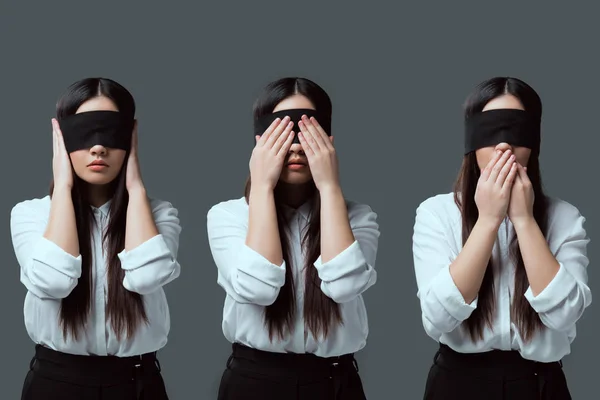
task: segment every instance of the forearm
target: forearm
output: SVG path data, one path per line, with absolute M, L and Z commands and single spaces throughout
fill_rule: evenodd
M 250 192 L 249 201 L 249 215 L 248 230 L 246 238 L 246 245 L 264 257 L 270 262 L 276 265 L 282 265 L 283 259 L 275 204 L 274 193 L 272 189 L 267 187 L 257 185 L 253 185 Z
M 532 294 L 536 296 L 543 291 L 546 287 L 553 279 L 559 271 L 560 265 L 550 250 L 546 239 L 535 220 L 533 218 L 523 221 L 513 223 L 518 240 L 519 245 Z
M 474 226 L 472 231 L 460 254 L 450 266 L 450 274 L 454 282 L 461 293 L 466 303 L 470 304 L 477 296 L 480 289 L 493 248 L 496 240 L 499 224 L 495 221 L 491 221 L 479 219 Z
M 52 195 L 50 213 L 47 226 L 43 236 L 57 245 L 67 253 L 75 257 L 79 256 L 80 251 L 79 248 L 77 228 L 73 203 L 70 188 L 55 187 Z
M 350 246 L 355 240 L 348 217 L 348 212 L 346 204 L 341 188 L 337 186 L 320 192 L 321 206 L 320 214 L 321 236 L 321 259 L 323 263 L 328 262 Z
M 159 233 L 155 223 L 152 210 L 145 189 L 141 188 L 129 191 L 129 198 L 126 221 L 125 250 L 130 251 L 155 236 Z

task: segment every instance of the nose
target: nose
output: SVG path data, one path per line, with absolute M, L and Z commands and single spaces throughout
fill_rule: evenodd
M 301 155 L 304 155 L 304 152 L 302 148 L 302 145 L 298 143 L 293 143 L 290 148 L 289 153 L 293 153 Z
M 107 150 L 104 146 L 100 145 L 94 145 L 90 150 L 90 154 L 94 156 L 102 155 L 106 155 L 107 154 Z
M 514 152 L 514 148 L 510 144 L 503 142 L 495 146 L 496 150 L 505 151 L 510 150 L 513 152 Z

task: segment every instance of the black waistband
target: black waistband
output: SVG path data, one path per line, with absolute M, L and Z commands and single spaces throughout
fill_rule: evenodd
M 334 357 L 319 357 L 313 354 L 283 353 L 270 352 L 251 348 L 235 342 L 232 346 L 232 353 L 227 363 L 228 367 L 232 366 L 256 371 L 260 371 L 265 374 L 283 376 L 304 376 L 325 375 L 330 376 L 335 371 L 341 372 L 350 370 L 358 373 L 358 365 L 352 353 Z
M 30 369 L 51 379 L 86 385 L 108 385 L 133 380 L 144 374 L 160 372 L 160 366 L 155 352 L 129 357 L 82 355 L 67 354 L 36 344 L 35 354 L 30 364 Z
M 442 343 L 434 358 L 434 363 L 448 369 L 459 369 L 473 374 L 491 376 L 495 376 L 500 378 L 515 377 L 533 374 L 538 375 L 550 375 L 562 369 L 562 362 L 556 362 L 544 363 L 525 359 L 516 351 L 507 351 L 495 350 L 487 352 L 477 353 L 459 353 Z

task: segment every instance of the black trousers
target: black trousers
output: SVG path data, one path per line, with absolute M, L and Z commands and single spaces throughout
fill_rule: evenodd
M 61 353 L 42 346 L 37 345 L 35 355 L 31 361 L 30 368 L 25 380 L 22 392 L 21 400 L 106 400 L 169 400 L 160 371 L 160 365 L 156 357 L 156 353 L 150 353 L 134 357 L 121 358 L 112 356 L 84 356 Z
M 456 352 L 445 345 L 441 345 L 439 350 L 436 354 L 427 379 L 424 400 L 561 400 L 571 400 L 572 398 L 569 391 L 561 362 L 542 363 L 525 360 L 517 351 L 495 351 L 473 354 L 464 354 Z
M 257 350 L 235 343 L 221 380 L 218 395 L 218 400 L 333 400 L 366 400 L 361 380 L 358 373 L 358 364 L 352 354 L 330 358 L 322 358 L 309 354 L 274 353 Z

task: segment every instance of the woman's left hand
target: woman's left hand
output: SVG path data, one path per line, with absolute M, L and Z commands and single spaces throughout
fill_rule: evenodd
M 313 179 L 317 188 L 321 192 L 334 187 L 339 186 L 338 165 L 338 159 L 333 144 L 333 137 L 329 137 L 313 116 L 310 119 L 304 115 L 299 124 L 301 132 L 298 133 L 299 139 L 307 158 Z
M 517 164 L 518 174 L 513 184 L 511 193 L 510 202 L 508 207 L 507 214 L 513 225 L 518 225 L 524 222 L 534 220 L 533 212 L 534 196 L 533 186 L 526 172 L 526 168 L 519 164 Z
M 141 176 L 141 172 L 139 164 L 138 155 L 138 142 L 137 121 L 136 121 L 133 129 L 131 143 L 131 148 L 127 163 L 126 178 L 126 187 L 129 192 L 133 191 L 131 190 L 143 189 L 143 184 Z

